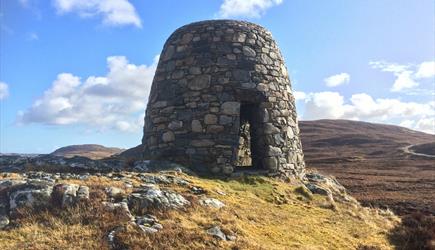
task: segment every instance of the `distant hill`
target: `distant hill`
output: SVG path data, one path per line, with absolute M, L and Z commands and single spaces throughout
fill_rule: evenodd
M 124 151 L 124 149 L 112 147 L 105 147 L 101 145 L 93 144 L 84 144 L 82 145 L 73 145 L 59 148 L 50 154 L 52 155 L 59 156 L 70 158 L 75 156 L 79 156 L 86 157 L 92 159 L 100 159 L 108 157 L 113 155 L 118 154 Z
M 345 120 L 318 120 L 314 121 L 300 121 L 299 124 L 307 168 L 316 169 L 324 173 L 336 176 L 339 181 L 348 188 L 354 197 L 366 204 L 392 207 L 398 213 L 407 213 L 416 210 L 435 214 L 435 158 L 418 155 L 412 153 L 432 154 L 435 150 L 435 135 L 415 131 L 397 126 Z

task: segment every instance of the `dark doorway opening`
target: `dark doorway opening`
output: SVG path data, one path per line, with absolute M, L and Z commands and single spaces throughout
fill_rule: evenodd
M 241 103 L 240 110 L 240 117 L 239 138 L 236 156 L 235 165 L 238 169 L 243 170 L 252 170 L 259 169 L 261 164 L 258 158 L 258 147 L 259 139 L 258 135 L 259 121 L 259 108 L 258 104 L 250 103 Z

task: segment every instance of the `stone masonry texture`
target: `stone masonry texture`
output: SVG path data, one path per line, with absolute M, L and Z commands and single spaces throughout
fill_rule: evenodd
M 287 71 L 281 53 L 270 32 L 260 26 L 249 22 L 229 20 L 213 20 L 193 23 L 177 29 L 165 43 L 153 81 L 146 111 L 143 141 L 144 156 L 149 159 L 173 161 L 188 166 L 199 173 L 219 175 L 229 175 L 238 169 L 237 165 L 240 160 L 240 152 L 250 152 L 252 159 L 248 161 L 254 170 L 262 170 L 273 176 L 299 177 L 303 175 L 305 167 L 299 133 L 295 104 Z M 250 150 L 240 149 L 250 144 Z M 246 133 L 250 134 L 248 142 Z

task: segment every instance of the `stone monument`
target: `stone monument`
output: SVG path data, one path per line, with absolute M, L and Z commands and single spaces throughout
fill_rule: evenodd
M 239 170 L 249 170 L 263 172 L 273 176 L 296 177 L 303 175 L 305 167 L 299 133 L 295 104 L 287 71 L 281 54 L 270 32 L 258 25 L 249 22 L 230 20 L 209 20 L 190 24 L 177 29 L 165 43 L 153 81 L 146 112 L 144 131 L 142 142 L 145 158 L 152 159 L 173 161 L 187 166 L 200 173 L 218 175 L 227 175 Z

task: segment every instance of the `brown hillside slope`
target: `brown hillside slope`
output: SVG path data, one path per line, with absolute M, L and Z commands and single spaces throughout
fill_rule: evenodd
M 300 125 L 302 141 L 307 167 L 317 169 L 321 172 L 336 176 L 339 181 L 348 188 L 352 195 L 365 204 L 390 207 L 400 214 L 410 213 L 417 210 L 422 212 L 435 214 L 435 158 L 419 156 L 405 152 L 404 148 L 408 146 L 435 142 L 435 136 L 396 126 L 344 120 L 318 120 L 316 121 L 301 121 Z
M 102 159 L 113 155 L 118 154 L 124 151 L 123 149 L 111 147 L 105 147 L 101 145 L 93 144 L 85 144 L 81 145 L 72 145 L 60 148 L 51 153 L 51 155 L 60 156 L 70 158 L 75 156 L 79 156 L 86 157 L 92 159 Z

